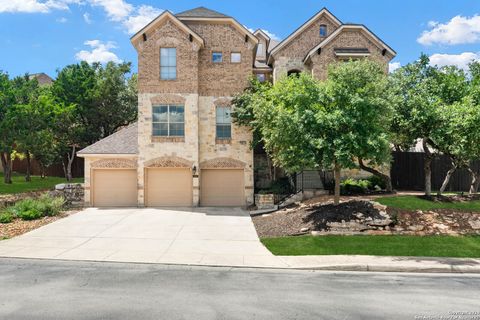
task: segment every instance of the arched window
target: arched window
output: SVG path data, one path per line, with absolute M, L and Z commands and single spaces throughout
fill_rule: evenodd
M 327 35 L 327 26 L 325 25 L 320 25 L 319 33 L 321 37 L 326 37 Z
M 289 70 L 287 73 L 287 76 L 293 76 L 298 77 L 301 72 L 302 71 L 295 69 L 291 69 L 293 70 Z

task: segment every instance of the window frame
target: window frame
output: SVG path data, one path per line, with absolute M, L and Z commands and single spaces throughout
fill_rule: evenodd
M 212 63 L 223 63 L 223 52 L 219 51 L 212 51 L 211 58 Z M 216 54 L 220 55 L 220 61 L 216 61 L 215 62 L 214 57 Z
M 319 33 L 320 37 L 327 37 L 328 34 L 328 30 L 327 25 L 323 24 L 321 25 L 320 25 L 319 29 Z M 324 34 L 322 34 L 322 29 L 324 30 Z
M 152 137 L 185 137 L 185 106 L 177 104 L 162 104 L 158 105 L 152 105 Z M 182 108 L 183 110 L 182 114 L 183 118 L 181 122 L 177 121 L 170 121 L 171 113 L 171 107 L 178 108 Z M 155 108 L 164 108 L 167 107 L 167 121 L 155 121 Z M 155 124 L 166 124 L 167 130 L 167 135 L 161 134 L 155 134 Z M 176 125 L 181 124 L 183 125 L 181 130 L 183 134 L 181 135 L 174 135 L 170 134 L 171 130 L 171 124 Z M 156 129 L 161 131 L 163 129 Z M 178 130 L 180 129 L 175 129 Z
M 231 140 L 232 138 L 232 120 L 231 116 L 232 110 L 231 106 L 216 106 L 215 115 L 215 135 L 217 140 Z M 228 110 L 228 122 L 225 122 L 225 117 L 226 113 L 224 111 L 222 114 L 222 119 L 219 119 L 219 110 Z M 228 136 L 223 135 L 219 137 L 219 127 L 223 128 L 222 129 L 222 132 L 225 132 L 225 128 L 228 128 Z
M 242 56 L 241 52 L 231 52 L 230 55 L 230 62 L 236 64 L 241 63 L 242 61 Z M 239 56 L 239 60 L 237 61 L 233 61 L 233 55 L 237 55 Z
M 160 69 L 160 80 L 169 81 L 173 81 L 177 79 L 177 48 L 173 47 L 160 47 L 160 57 L 159 61 Z M 167 65 L 162 65 L 163 63 L 162 54 L 162 50 L 174 50 L 175 64 L 171 66 L 168 62 Z M 167 68 L 168 71 L 167 74 L 168 75 L 165 79 L 162 73 L 162 68 Z M 169 76 L 172 74 L 170 70 L 174 69 L 174 75 L 173 77 Z M 169 58 L 172 56 L 168 55 L 165 57 Z

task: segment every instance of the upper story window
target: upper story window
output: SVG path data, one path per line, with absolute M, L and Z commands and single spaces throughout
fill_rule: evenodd
M 231 63 L 240 63 L 241 61 L 241 53 L 237 52 L 232 52 L 231 55 Z
M 231 108 L 226 106 L 220 106 L 216 108 L 216 138 L 219 139 L 230 139 L 231 137 Z
M 153 113 L 152 122 L 152 132 L 153 136 L 165 136 L 184 137 L 184 106 L 176 105 L 161 105 L 159 106 L 153 106 L 152 115 Z
M 326 37 L 327 35 L 327 26 L 325 25 L 320 25 L 319 33 L 321 37 Z
M 160 78 L 163 80 L 175 80 L 176 78 L 176 48 L 160 48 Z
M 263 43 L 259 43 L 257 47 L 257 55 L 260 56 L 264 56 L 265 52 L 264 54 L 264 45 Z
M 213 52 L 212 55 L 212 62 L 215 63 L 219 63 L 223 62 L 223 57 L 222 52 Z

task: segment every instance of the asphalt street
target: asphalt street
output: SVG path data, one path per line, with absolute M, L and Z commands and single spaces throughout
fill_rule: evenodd
M 480 319 L 480 275 L 450 274 L 425 274 L 315 271 L 173 266 L 154 264 L 143 264 L 15 259 L 0 258 L 0 319 L 171 319 L 370 319 Z

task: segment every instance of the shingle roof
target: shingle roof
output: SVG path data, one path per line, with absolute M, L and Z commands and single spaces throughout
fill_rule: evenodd
M 223 14 L 213 10 L 203 7 L 199 7 L 197 8 L 196 8 L 178 13 L 174 16 L 181 18 L 182 17 L 193 17 L 212 18 L 229 18 L 229 16 Z
M 254 67 L 258 69 L 271 69 L 266 63 L 258 61 L 255 61 L 254 63 Z
M 138 154 L 138 126 L 136 122 L 124 128 L 101 140 L 79 151 L 77 154 Z

